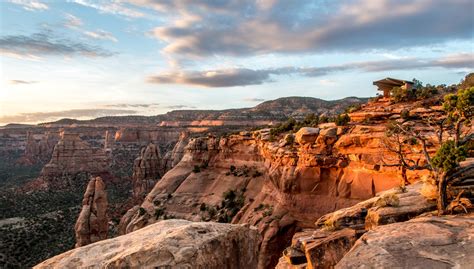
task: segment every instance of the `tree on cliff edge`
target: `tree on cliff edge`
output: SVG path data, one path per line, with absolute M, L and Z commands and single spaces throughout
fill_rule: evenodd
M 424 128 L 415 128 L 409 117 L 402 122 L 392 122 L 387 126 L 387 130 L 385 144 L 386 148 L 397 156 L 397 162 L 389 164 L 385 163 L 384 166 L 397 166 L 401 168 L 403 182 L 402 187 L 407 181 L 406 170 L 430 170 L 432 176 L 438 185 L 438 208 L 439 214 L 444 214 L 447 203 L 447 186 L 454 176 L 458 176 L 462 174 L 462 169 L 459 169 L 459 163 L 466 158 L 473 149 L 473 134 L 468 132 L 463 134 L 463 126 L 469 126 L 472 122 L 473 118 L 474 94 L 474 87 L 464 89 L 460 89 L 456 94 L 449 94 L 444 97 L 443 107 L 444 113 L 442 117 L 435 120 L 431 119 L 423 119 L 417 122 L 423 124 L 429 129 L 437 133 L 439 147 L 436 153 L 433 157 L 428 153 L 427 145 L 431 143 L 429 136 L 426 132 L 420 131 Z M 443 133 L 451 129 L 451 135 L 444 140 Z M 413 159 L 413 156 L 419 156 L 420 150 L 424 158 Z

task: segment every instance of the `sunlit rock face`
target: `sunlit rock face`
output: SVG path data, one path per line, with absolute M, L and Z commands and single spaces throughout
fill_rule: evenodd
M 247 225 L 237 225 L 206 222 L 191 222 L 184 220 L 166 220 L 149 226 L 129 234 L 111 239 L 105 240 L 69 251 L 49 259 L 35 266 L 34 268 L 173 268 L 228 268 L 232 269 L 247 268 L 257 268 L 261 238 L 257 230 Z
M 82 203 L 82 208 L 76 223 L 75 226 L 76 243 L 75 247 L 81 247 L 107 238 L 108 232 L 108 224 L 107 209 L 108 205 L 107 194 L 105 188 L 105 184 L 100 177 L 95 177 L 90 180 L 87 186 Z
M 393 114 L 352 123 L 347 126 L 337 126 L 333 123 L 321 124 L 317 127 L 303 128 L 293 135 L 288 133 L 272 136 L 269 129 L 219 137 L 211 135 L 191 139 L 184 150 L 184 155 L 180 162 L 164 175 L 147 196 L 141 205 L 127 213 L 120 225 L 122 232 L 128 233 L 167 218 L 177 217 L 195 221 L 216 221 L 238 223 L 248 223 L 257 227 L 263 238 L 260 254 L 259 267 L 264 268 L 275 266 L 283 249 L 290 241 L 293 234 L 300 229 L 313 226 L 316 219 L 325 214 L 372 197 L 377 193 L 400 185 L 401 177 L 399 169 L 385 164 L 397 159 L 396 155 L 385 146 L 386 132 L 386 123 L 393 119 Z M 419 180 L 427 171 L 408 171 L 407 176 L 410 183 Z M 413 146 L 414 150 L 409 157 L 423 162 L 423 156 L 419 146 Z M 368 105 L 361 110 L 366 114 L 379 109 L 380 104 L 376 102 Z M 434 137 L 430 137 L 428 152 L 433 153 L 437 145 Z M 400 112 L 397 105 L 385 106 L 395 114 Z M 432 109 L 429 115 L 436 115 L 437 109 Z M 427 115 L 424 109 L 420 115 Z M 413 128 L 423 128 L 416 124 Z M 413 109 L 415 115 L 418 110 Z

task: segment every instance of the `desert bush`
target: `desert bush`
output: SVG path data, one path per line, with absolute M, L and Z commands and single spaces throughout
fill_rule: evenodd
M 347 125 L 350 121 L 351 120 L 348 114 L 341 114 L 343 115 L 338 115 L 335 120 L 336 125 L 339 126 L 343 126 Z

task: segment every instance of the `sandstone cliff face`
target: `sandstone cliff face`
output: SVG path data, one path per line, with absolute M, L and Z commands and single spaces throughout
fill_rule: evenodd
M 236 225 L 213 223 L 194 223 L 183 220 L 168 220 L 154 224 L 135 232 L 72 250 L 49 259 L 35 266 L 34 268 L 172 268 L 256 268 L 258 260 L 258 253 L 260 242 L 260 237 L 257 230 L 245 225 Z
M 235 223 L 247 223 L 257 226 L 263 238 L 259 268 L 274 266 L 283 248 L 291 239 L 292 234 L 299 229 L 313 226 L 315 219 L 322 215 L 372 197 L 377 193 L 399 185 L 401 180 L 400 173 L 397 168 L 383 165 L 387 160 L 396 159 L 395 155 L 386 149 L 383 143 L 386 129 L 382 122 L 390 121 L 392 114 L 377 118 L 377 123 L 373 124 L 360 122 L 339 128 L 332 123 L 319 125 L 318 128 L 304 128 L 295 134 L 295 142 L 286 135 L 281 135 L 274 140 L 267 129 L 219 138 L 212 136 L 191 139 L 180 162 L 176 166 L 163 176 L 146 198 L 140 208 L 127 214 L 128 218 L 121 223 L 122 231 L 130 232 L 165 218 L 177 217 L 197 221 L 201 220 L 228 221 Z M 408 178 L 412 183 L 428 172 L 408 172 Z M 364 113 L 371 113 L 381 105 L 372 104 Z M 412 156 L 423 162 L 423 157 L 420 151 Z M 433 152 L 435 142 L 431 142 L 429 150 Z M 434 109 L 430 113 L 436 113 Z
M 95 177 L 90 180 L 87 186 L 82 203 L 82 208 L 76 223 L 75 226 L 76 243 L 75 247 L 81 247 L 107 238 L 108 230 L 108 224 L 107 209 L 108 205 L 107 194 L 105 190 L 105 184 L 100 177 Z
M 144 147 L 141 151 L 140 155 L 134 162 L 132 179 L 133 185 L 133 196 L 137 198 L 146 195 L 154 186 L 157 181 L 161 176 L 164 172 L 161 155 L 158 147 L 155 144 L 151 143 Z
M 62 132 L 60 139 L 56 145 L 55 145 L 51 159 L 48 164 L 45 165 L 41 172 L 41 176 L 46 177 L 56 177 L 66 175 L 73 175 L 82 172 L 86 172 L 95 175 L 109 172 L 109 164 L 108 159 L 103 149 L 99 148 L 91 148 L 86 142 L 82 141 L 78 134 Z
M 168 171 L 178 164 L 181 160 L 184 155 L 185 151 L 185 148 L 189 141 L 189 132 L 181 132 L 179 138 L 178 142 L 175 145 L 171 151 L 167 152 L 163 159 L 165 171 Z
M 46 163 L 50 158 L 53 151 L 54 147 L 57 143 L 60 137 L 59 133 L 55 132 L 46 132 L 40 135 L 36 135 L 29 131 L 28 130 L 26 138 L 26 144 L 24 154 L 20 161 L 20 163 L 28 165 L 32 165 L 38 163 Z

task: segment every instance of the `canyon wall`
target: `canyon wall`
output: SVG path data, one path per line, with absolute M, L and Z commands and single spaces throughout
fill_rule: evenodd
M 121 231 L 131 232 L 163 219 L 172 218 L 182 218 L 195 221 L 199 220 L 239 223 L 248 223 L 256 226 L 263 237 L 261 252 L 260 268 L 267 268 L 276 264 L 283 246 L 287 245 L 295 231 L 308 227 L 312 227 L 315 220 L 322 215 L 372 197 L 378 192 L 401 185 L 400 169 L 386 164 L 397 159 L 397 155 L 385 147 L 386 131 L 385 122 L 399 118 L 399 108 L 375 102 L 363 109 L 362 113 L 358 112 L 361 120 L 346 126 L 336 126 L 332 123 L 319 125 L 318 128 L 303 128 L 295 134 L 282 134 L 274 138 L 268 129 L 221 137 L 210 136 L 191 139 L 180 162 L 163 176 L 139 207 L 135 207 L 123 217 L 120 226 Z M 410 183 L 419 180 L 428 171 L 408 171 L 407 176 Z M 409 155 L 423 164 L 424 158 L 419 145 L 413 145 L 413 152 Z M 430 141 L 428 150 L 432 153 L 436 147 L 435 136 L 426 130 L 420 130 L 427 132 Z M 413 115 L 437 114 L 436 109 L 413 110 Z M 385 115 L 373 118 L 374 111 L 383 107 Z M 413 127 L 423 129 L 422 125 Z M 369 121 L 377 122 L 372 125 Z
M 100 148 L 92 148 L 87 142 L 83 141 L 77 133 L 72 133 L 62 132 L 60 139 L 54 148 L 51 159 L 43 168 L 41 172 L 41 177 L 57 177 L 65 175 L 65 174 L 72 175 L 82 172 L 86 172 L 95 175 L 103 174 L 109 172 L 109 162 L 104 150 Z

